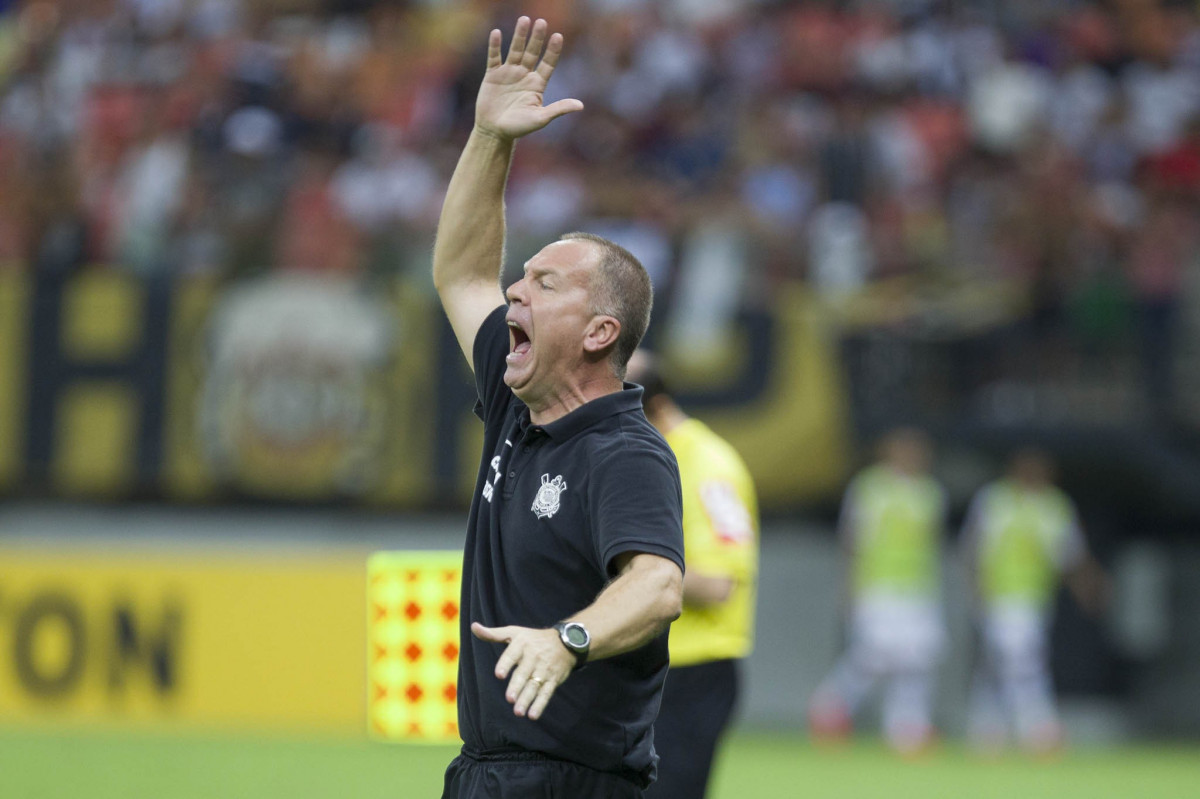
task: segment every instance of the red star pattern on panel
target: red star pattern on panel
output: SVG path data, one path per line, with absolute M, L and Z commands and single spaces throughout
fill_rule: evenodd
M 459 552 L 450 558 L 428 558 L 427 553 L 395 553 L 394 558 L 382 557 L 370 566 L 368 603 L 369 679 L 367 685 L 370 734 L 391 740 L 414 739 L 437 740 L 458 738 L 456 665 L 461 653 L 459 643 L 461 612 L 457 592 L 462 570 L 449 564 L 462 558 Z

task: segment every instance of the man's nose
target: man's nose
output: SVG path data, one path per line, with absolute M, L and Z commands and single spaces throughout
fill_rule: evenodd
M 510 303 L 521 301 L 523 294 L 521 290 L 525 280 L 521 279 L 514 282 L 506 289 L 505 296 Z

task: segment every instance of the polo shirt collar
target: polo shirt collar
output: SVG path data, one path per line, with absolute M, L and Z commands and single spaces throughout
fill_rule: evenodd
M 564 441 L 594 425 L 610 417 L 618 414 L 642 409 L 643 390 L 641 386 L 626 382 L 621 391 L 604 395 L 588 402 L 556 420 L 539 427 L 552 440 Z M 529 408 L 524 408 L 522 412 L 524 424 L 529 425 Z

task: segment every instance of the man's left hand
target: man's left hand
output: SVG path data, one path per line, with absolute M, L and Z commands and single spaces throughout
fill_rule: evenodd
M 514 705 L 514 714 L 535 720 L 540 717 L 557 687 L 567 679 L 575 664 L 575 656 L 564 647 L 557 631 L 553 629 L 539 629 L 516 626 L 489 628 L 476 622 L 471 625 L 472 633 L 481 640 L 507 644 L 496 664 L 495 676 L 503 681 L 511 675 L 505 695 L 508 702 Z

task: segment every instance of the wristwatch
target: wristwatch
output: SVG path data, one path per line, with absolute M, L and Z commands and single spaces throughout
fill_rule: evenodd
M 559 622 L 552 627 L 559 633 L 560 640 L 563 644 L 576 658 L 575 670 L 580 668 L 587 662 L 591 640 L 590 634 L 584 625 L 578 622 Z

